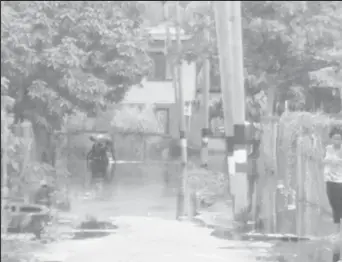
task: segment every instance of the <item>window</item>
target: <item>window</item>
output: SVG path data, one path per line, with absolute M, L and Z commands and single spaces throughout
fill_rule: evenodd
M 155 111 L 157 120 L 160 124 L 161 128 L 161 133 L 165 134 L 169 134 L 169 110 L 165 108 L 157 108 Z
M 150 55 L 153 64 L 151 72 L 147 79 L 150 81 L 159 81 L 172 80 L 172 66 L 167 61 L 165 54 L 162 52 L 151 52 Z

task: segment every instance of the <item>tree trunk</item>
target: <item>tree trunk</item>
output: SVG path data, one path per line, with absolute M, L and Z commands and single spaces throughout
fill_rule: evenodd
M 273 116 L 274 114 L 274 107 L 276 95 L 276 87 L 275 87 L 271 86 L 273 87 L 269 87 L 267 94 L 267 116 Z
M 47 130 L 43 128 L 36 125 L 33 126 L 35 141 L 35 149 L 36 161 L 41 162 L 43 162 L 49 164 L 53 166 L 55 165 L 55 156 L 56 146 L 54 142 L 53 144 L 53 134 Z

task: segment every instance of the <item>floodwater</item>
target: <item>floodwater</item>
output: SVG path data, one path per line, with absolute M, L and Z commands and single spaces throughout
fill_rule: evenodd
M 176 196 L 174 187 L 166 189 L 161 181 L 156 180 L 147 183 L 142 180 L 138 183 L 130 183 L 129 179 L 121 178 L 116 178 L 113 184 L 110 188 L 105 188 L 104 194 L 98 194 L 98 197 L 94 197 L 95 192 L 90 190 L 84 191 L 85 190 L 79 191 L 72 198 L 72 211 L 79 216 L 93 215 L 97 217 L 105 218 L 119 216 L 152 216 L 167 219 L 175 219 L 176 211 Z M 88 209 L 90 205 L 92 208 Z
M 74 198 L 73 203 L 73 211 L 82 217 L 89 216 L 94 216 L 100 219 L 105 219 L 109 217 L 124 216 L 131 216 L 154 217 L 170 220 L 174 220 L 176 216 L 176 192 L 175 188 L 165 188 L 163 179 L 160 177 L 156 177 L 145 179 L 141 179 L 140 183 L 133 183 L 134 179 L 122 177 L 117 177 L 105 199 L 85 199 L 82 197 Z M 294 243 L 274 242 L 267 242 L 267 244 L 272 244 L 273 248 L 268 248 L 264 255 L 259 257 L 259 261 L 290 262 L 328 262 L 332 261 L 333 251 L 333 244 L 328 240 L 319 240 L 315 241 L 310 241 Z M 331 233 L 331 228 L 332 224 L 328 218 L 322 220 L 321 228 L 326 228 L 325 234 Z M 218 205 L 216 209 L 207 210 L 203 210 L 203 213 L 218 212 L 223 212 L 222 205 Z M 230 228 L 232 223 L 226 219 L 223 223 L 228 223 Z M 229 212 L 226 207 L 225 212 Z M 232 219 L 231 215 L 227 215 Z
M 102 197 L 94 198 L 88 191 L 79 189 L 72 191 L 72 215 L 81 221 L 88 216 L 94 217 L 99 220 L 115 219 L 121 217 L 142 217 L 161 218 L 164 220 L 175 220 L 176 212 L 176 192 L 175 188 L 165 188 L 163 179 L 160 177 L 145 179 L 141 179 L 137 184 L 136 180 L 126 177 L 117 177 L 111 186 Z M 328 262 L 332 261 L 332 244 L 327 241 L 304 242 L 298 243 L 271 242 L 249 241 L 244 244 L 234 245 L 229 244 L 237 239 L 229 239 L 230 241 L 227 240 L 227 245 L 222 245 L 219 249 L 233 249 L 238 252 L 246 252 L 251 249 L 257 254 L 257 261 L 284 262 Z M 225 207 L 221 204 L 202 212 L 208 214 L 221 212 L 225 209 L 224 213 L 229 213 L 229 208 Z M 231 220 L 231 214 L 220 220 L 221 226 L 232 225 Z

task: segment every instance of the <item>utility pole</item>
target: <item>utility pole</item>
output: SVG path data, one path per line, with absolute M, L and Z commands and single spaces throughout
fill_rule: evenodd
M 201 136 L 202 134 L 201 149 L 201 166 L 205 168 L 207 168 L 208 164 L 208 138 L 210 131 L 210 126 L 209 128 L 210 123 L 209 116 L 209 106 L 210 84 L 210 61 L 209 54 L 206 54 L 206 58 L 205 58 L 203 66 L 204 78 L 204 83 L 202 93 L 202 97 L 204 112 L 203 117 L 204 115 L 204 124 L 203 126 Z M 208 16 L 206 18 L 206 24 L 207 28 L 205 28 L 204 35 L 205 40 L 209 46 L 210 42 L 210 35 L 209 24 L 210 20 Z M 210 2 L 207 3 L 210 4 Z
M 177 196 L 177 209 L 176 218 L 179 219 L 181 215 L 183 215 L 187 212 L 190 219 L 191 214 L 190 210 L 186 210 L 186 206 L 189 207 L 190 203 L 188 193 L 188 187 L 187 182 L 188 178 L 187 173 L 187 149 L 186 126 L 186 122 L 184 108 L 184 101 L 182 83 L 182 62 L 180 58 L 178 58 L 175 64 L 176 68 L 176 75 L 178 91 L 179 110 L 180 124 L 179 128 L 180 136 L 181 160 L 181 172 L 182 176 L 181 180 L 181 185 L 179 188 Z M 176 8 L 176 21 L 177 55 L 180 55 L 181 51 L 181 41 L 180 36 L 181 32 L 180 23 L 180 10 L 179 1 L 177 1 Z
M 172 60 L 169 55 L 169 50 L 172 45 L 172 38 L 170 38 L 170 30 L 168 22 L 169 16 L 168 7 L 165 1 L 161 1 L 163 8 L 163 17 L 166 35 L 164 50 L 164 53 L 166 61 L 166 71 L 168 67 L 169 68 L 171 75 L 173 91 L 174 91 L 174 96 L 176 108 L 178 108 L 177 87 L 176 79 L 175 74 L 174 64 Z M 170 175 L 170 165 L 166 164 L 164 171 L 164 185 L 166 190 L 168 190 L 169 181 Z M 167 156 L 170 157 L 170 147 L 167 152 Z M 166 77 L 167 75 L 167 70 L 165 73 Z
M 246 126 L 245 100 L 244 77 L 243 50 L 242 32 L 241 7 L 241 1 L 231 1 L 231 5 L 232 11 L 231 15 L 232 23 L 232 41 L 234 68 L 233 78 L 234 80 L 234 104 L 233 102 L 234 110 L 233 114 L 234 124 L 234 132 L 235 136 L 234 143 L 234 159 L 236 164 L 235 177 L 231 182 L 235 183 L 234 188 L 239 188 L 238 193 L 235 198 L 235 214 L 243 212 L 248 208 L 248 188 L 247 165 L 247 159 Z
M 165 48 L 164 52 L 167 59 L 168 66 L 169 66 L 171 71 L 172 77 L 172 83 L 174 91 L 176 105 L 178 105 L 179 101 L 178 94 L 177 82 L 176 71 L 176 66 L 175 59 L 170 57 L 169 54 L 169 48 L 173 46 L 173 38 L 170 34 L 170 28 L 168 23 L 169 15 L 169 10 L 167 5 L 167 1 L 160 1 L 163 5 L 163 11 L 165 26 L 166 33 Z M 177 106 L 178 110 L 179 106 Z
M 7 171 L 8 157 L 7 146 L 6 146 L 8 138 L 8 116 L 6 110 L 6 106 L 4 106 L 4 111 L 0 113 L 4 114 L 1 116 L 3 124 L 3 140 L 5 144 L 6 145 L 2 147 L 1 158 L 1 169 L 2 167 L 1 173 L 2 177 L 1 182 L 1 207 L 2 211 L 1 216 L 1 233 L 6 234 L 7 234 L 8 225 L 9 213 L 6 207 L 8 206 L 9 189 L 8 186 L 8 169 Z
M 219 63 L 221 83 L 221 90 L 223 110 L 225 134 L 226 154 L 227 172 L 229 177 L 235 174 L 234 149 L 234 138 L 233 115 L 233 108 L 234 110 L 233 101 L 234 101 L 233 92 L 234 85 L 233 72 L 234 64 L 232 50 L 232 35 L 230 16 L 231 18 L 231 1 L 214 1 L 214 8 L 216 28 L 217 41 L 219 56 Z M 232 186 L 230 182 L 230 192 L 234 194 Z M 234 197 L 233 202 L 234 204 Z

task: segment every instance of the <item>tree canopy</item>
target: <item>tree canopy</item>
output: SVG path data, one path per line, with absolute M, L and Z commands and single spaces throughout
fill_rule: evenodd
M 61 117 L 75 110 L 93 112 L 98 108 L 120 100 L 125 92 L 131 85 L 139 82 L 149 69 L 149 60 L 146 54 L 147 40 L 143 26 L 161 24 L 164 19 L 163 4 L 158 2 L 148 2 L 140 3 L 133 1 L 101 2 L 77 1 L 64 2 L 56 1 L 41 1 L 21 2 L 3 1 L 1 23 L 1 71 L 2 85 L 7 87 L 6 94 L 15 99 L 14 112 L 17 120 L 26 119 L 47 127 L 58 127 Z M 340 35 L 340 26 L 342 22 L 342 5 L 340 1 L 321 2 L 303 1 L 248 1 L 242 3 L 243 28 L 247 102 L 251 112 L 259 112 L 265 105 L 259 102 L 267 96 L 269 106 L 276 97 L 289 97 L 302 103 L 312 79 L 323 85 L 342 85 L 337 76 L 341 74 L 342 42 Z M 212 86 L 220 86 L 214 19 L 212 8 L 196 1 L 192 2 L 182 2 L 181 22 L 183 27 L 193 39 L 183 46 L 182 57 L 201 63 L 208 54 L 212 63 Z M 169 12 L 168 20 L 175 21 L 175 2 L 166 2 Z M 210 42 L 203 40 L 203 31 L 206 27 L 212 33 Z M 328 74 L 327 68 L 332 68 Z
M 63 115 L 76 111 L 96 112 L 97 109 L 120 100 L 129 87 L 133 84 L 139 83 L 141 79 L 149 70 L 149 59 L 145 52 L 147 39 L 142 26 L 142 17 L 135 1 L 102 1 L 98 2 L 82 1 L 12 1 L 1 1 L 1 84 L 7 86 L 6 94 L 16 100 L 13 110 L 17 121 L 27 119 L 44 127 L 58 128 Z
M 337 86 L 341 86 L 341 63 L 342 45 L 340 29 L 342 22 L 342 4 L 339 0 L 326 2 L 320 1 L 243 1 L 242 6 L 242 18 L 244 50 L 245 82 L 246 93 L 248 97 L 247 104 L 252 115 L 267 107 L 260 103 L 260 99 L 268 98 L 268 110 L 273 110 L 273 103 L 275 99 L 291 99 L 301 106 L 303 104 L 310 85 Z M 197 61 L 201 64 L 204 58 L 209 56 L 212 63 L 212 85 L 218 88 L 220 84 L 215 25 L 213 10 L 206 2 L 194 2 L 190 3 L 182 14 L 182 26 L 193 39 L 183 47 L 183 58 Z M 211 37 L 210 41 L 205 41 L 203 33 L 204 29 L 209 29 Z M 149 14 L 157 13 L 157 6 L 153 13 L 150 9 Z M 327 72 L 326 68 L 330 68 L 333 74 Z M 169 19 L 173 20 L 173 16 Z
M 309 73 L 320 71 L 328 67 L 332 67 L 337 71 L 341 69 L 340 58 L 341 47 L 340 30 L 342 6 L 340 2 L 322 2 L 300 1 L 281 2 L 271 1 L 249 1 L 243 2 L 242 9 L 243 22 L 244 60 L 246 80 L 245 84 L 250 110 L 261 104 L 254 101 L 256 97 L 260 98 L 260 92 L 267 94 L 269 106 L 268 110 L 273 110 L 273 98 L 295 99 L 300 104 L 304 104 L 306 91 L 312 83 Z M 217 78 L 219 76 L 217 58 L 216 43 L 214 38 L 208 46 L 201 46 L 202 50 L 189 49 L 196 54 L 210 53 Z M 211 37 L 215 38 L 214 24 L 212 12 L 208 12 L 212 22 L 208 25 L 201 20 L 192 27 L 194 31 L 201 35 L 204 27 L 209 27 L 211 31 Z M 326 75 L 322 74 L 320 78 L 316 78 L 317 82 L 326 82 Z M 338 84 L 334 81 L 328 84 L 332 85 Z M 197 44 L 192 47 L 199 47 Z

